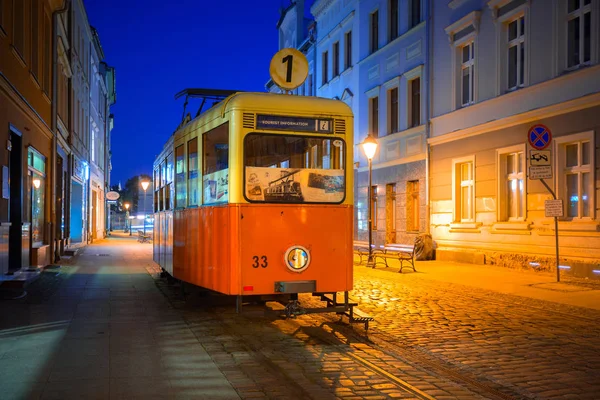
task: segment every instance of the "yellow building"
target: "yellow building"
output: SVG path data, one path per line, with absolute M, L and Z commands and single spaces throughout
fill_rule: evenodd
M 53 113 L 54 89 L 53 76 L 53 20 L 55 13 L 63 7 L 64 0 L 44 0 L 14 1 L 0 0 L 0 142 L 2 146 L 0 157 L 2 188 L 0 200 L 0 273 L 25 267 L 50 264 L 51 260 L 52 229 L 53 195 L 52 169 L 53 163 Z

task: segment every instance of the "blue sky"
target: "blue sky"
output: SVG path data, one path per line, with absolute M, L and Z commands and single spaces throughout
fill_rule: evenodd
M 144 173 L 151 174 L 154 158 L 180 122 L 184 99 L 175 100 L 174 95 L 185 88 L 208 88 L 265 91 L 264 86 L 269 78 L 269 62 L 278 49 L 278 32 L 276 28 L 280 7 L 289 5 L 289 0 L 237 0 L 219 1 L 197 0 L 177 0 L 174 5 L 159 0 L 84 0 L 89 21 L 98 31 L 105 55 L 105 61 L 116 69 L 117 102 L 111 110 L 115 117 L 115 127 L 112 133 L 112 165 L 111 184 L 124 183 L 130 177 Z M 199 104 L 197 100 L 187 105 L 193 116 Z

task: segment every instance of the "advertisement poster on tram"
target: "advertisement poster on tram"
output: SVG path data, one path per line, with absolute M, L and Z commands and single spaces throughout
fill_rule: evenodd
M 219 171 L 203 176 L 203 204 L 206 204 L 220 202 L 228 202 L 228 169 L 224 169 Z
M 246 197 L 252 201 L 281 202 L 291 203 L 310 202 L 318 202 L 337 203 L 343 200 L 345 191 L 344 170 L 340 169 L 304 169 L 282 168 L 246 167 Z

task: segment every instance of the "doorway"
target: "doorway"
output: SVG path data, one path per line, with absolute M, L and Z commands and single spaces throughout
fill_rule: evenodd
M 9 180 L 10 184 L 9 193 L 9 220 L 11 224 L 9 231 L 9 271 L 15 271 L 28 266 L 29 262 L 29 224 L 23 220 L 23 158 L 22 137 L 20 132 L 11 126 L 10 129 L 10 136 L 11 148 L 9 152 Z
M 71 242 L 74 244 L 83 242 L 83 185 L 73 179 L 72 183 L 71 202 L 70 225 Z
M 92 228 L 92 240 L 98 239 L 97 238 L 97 204 L 98 192 L 94 190 L 92 192 L 92 211 L 91 215 L 92 221 L 91 220 Z

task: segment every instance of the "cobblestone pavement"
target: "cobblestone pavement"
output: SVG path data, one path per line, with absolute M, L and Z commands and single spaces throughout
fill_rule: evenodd
M 159 267 L 151 261 L 152 246 L 121 238 L 106 240 L 87 247 L 83 255 L 57 273 L 50 270 L 30 286 L 27 298 L 0 303 L 0 398 L 147 398 L 390 399 L 394 398 L 451 399 L 600 398 L 600 311 L 429 279 L 434 272 L 397 274 L 394 270 L 371 269 L 355 264 L 355 288 L 350 294 L 361 310 L 375 318 L 367 332 L 362 325 L 351 325 L 334 314 L 309 314 L 287 319 L 281 317 L 281 304 L 245 304 L 241 315 L 235 312 L 235 298 L 212 294 L 161 276 Z M 322 305 L 317 298 L 304 294 L 300 299 L 303 306 Z M 280 312 L 265 313 L 268 306 Z

